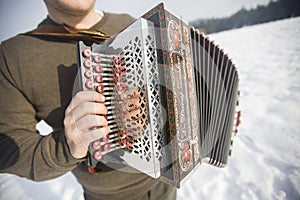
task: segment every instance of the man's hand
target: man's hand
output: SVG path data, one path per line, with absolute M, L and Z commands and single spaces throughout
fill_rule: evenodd
M 71 153 L 74 158 L 82 158 L 86 156 L 88 150 L 88 146 L 91 142 L 106 136 L 109 132 L 109 129 L 107 121 L 103 115 L 107 115 L 107 109 L 104 104 L 105 98 L 104 96 L 96 92 L 92 91 L 81 91 L 76 94 L 71 101 L 65 112 L 64 124 L 65 128 L 65 136 Z
M 142 136 L 144 127 L 147 121 L 147 113 L 146 102 L 143 95 L 142 95 L 140 90 L 136 89 L 129 89 L 120 94 L 119 95 L 119 109 L 122 114 L 120 115 L 119 113 L 119 119 L 118 121 L 122 123 L 118 125 L 133 139 L 137 139 Z

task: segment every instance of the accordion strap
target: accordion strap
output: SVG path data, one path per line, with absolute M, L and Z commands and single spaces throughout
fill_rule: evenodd
M 98 30 L 80 29 L 76 29 L 65 25 L 47 24 L 40 24 L 37 28 L 32 31 L 25 33 L 25 35 L 40 36 L 45 36 L 59 38 L 68 38 L 76 40 L 87 40 L 91 39 L 98 40 L 105 40 L 110 38 L 112 37 Z

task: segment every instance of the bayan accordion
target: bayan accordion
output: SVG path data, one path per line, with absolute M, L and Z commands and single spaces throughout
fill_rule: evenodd
M 231 150 L 233 136 L 237 131 L 240 113 L 237 109 L 239 92 L 238 87 L 239 80 L 236 68 L 232 62 L 222 50 L 205 36 L 165 9 L 163 4 L 159 4 L 119 34 L 114 37 L 99 44 L 94 43 L 90 44 L 80 41 L 78 45 L 78 57 L 80 78 L 82 90 L 93 90 L 104 94 L 106 98 L 105 104 L 108 109 L 107 119 L 111 132 L 105 137 L 91 143 L 89 147 L 89 163 L 90 167 L 96 167 L 98 162 L 109 163 L 121 163 L 129 166 L 154 178 L 158 178 L 179 188 L 180 183 L 203 162 L 222 167 L 226 166 Z M 118 105 L 118 93 L 134 88 L 140 91 L 140 112 L 141 118 L 138 123 L 140 124 L 139 137 L 134 137 L 128 133 L 136 126 L 135 122 L 125 128 Z

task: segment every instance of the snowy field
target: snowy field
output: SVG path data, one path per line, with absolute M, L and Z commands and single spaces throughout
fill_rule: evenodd
M 242 113 L 242 124 L 234 143 L 233 153 L 226 168 L 221 169 L 206 165 L 202 165 L 198 169 L 178 192 L 178 200 L 225 200 L 286 199 L 293 200 L 300 199 L 300 156 L 299 152 L 300 136 L 300 18 L 290 19 L 213 34 L 209 37 L 217 42 L 233 59 L 239 68 L 241 97 L 240 102 Z M 71 173 L 57 179 L 41 183 L 36 183 L 9 175 L 0 175 L 0 199 L 7 200 L 13 199 L 22 200 L 83 200 L 82 190 Z

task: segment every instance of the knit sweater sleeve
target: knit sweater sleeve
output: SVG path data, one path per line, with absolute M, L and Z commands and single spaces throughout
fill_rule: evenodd
M 0 48 L 0 156 L 0 173 L 10 173 L 38 181 L 52 179 L 72 170 L 86 159 L 77 160 L 71 156 L 64 134 L 63 120 L 65 110 L 71 100 L 75 78 L 77 73 L 76 54 L 76 44 L 68 41 L 45 38 L 41 39 L 25 35 L 19 35 L 1 43 Z M 102 31 L 110 35 L 115 35 L 135 20 L 127 15 L 121 15 L 106 13 L 103 18 L 94 28 Z M 54 131 L 46 136 L 39 135 L 35 128 L 36 125 L 40 119 L 44 119 L 52 126 Z
M 0 100 L 0 173 L 11 173 L 37 181 L 48 180 L 59 176 L 75 168 L 80 161 L 72 157 L 65 140 L 63 129 L 54 131 L 53 133 L 46 136 L 39 135 L 34 126 L 37 124 L 36 114 L 36 110 L 34 106 L 22 91 L 22 89 L 17 83 L 19 78 L 11 72 L 8 61 L 1 45 L 0 60 L 0 91 L 1 95 Z

